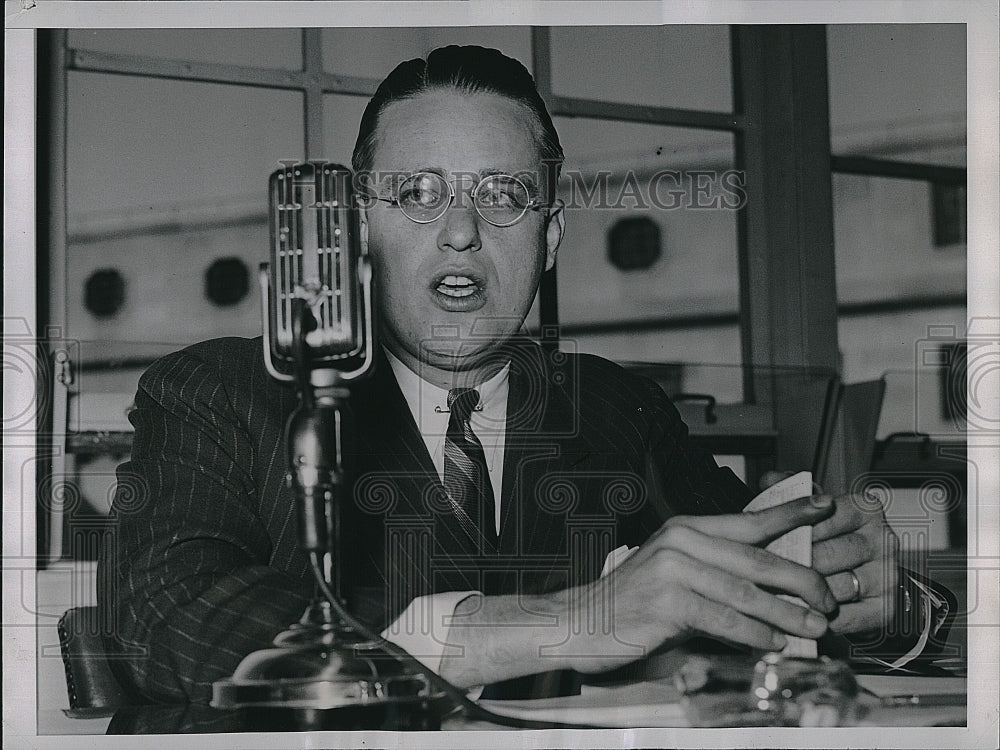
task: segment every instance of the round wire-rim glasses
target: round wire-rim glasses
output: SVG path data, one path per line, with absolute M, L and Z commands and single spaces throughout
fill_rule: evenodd
M 486 222 L 497 227 L 507 227 L 517 223 L 528 211 L 547 207 L 549 204 L 532 198 L 529 189 L 522 180 L 510 174 L 490 174 L 483 177 L 471 192 L 473 204 L 478 215 Z M 403 215 L 415 223 L 426 224 L 435 221 L 445 214 L 457 197 L 455 186 L 443 176 L 434 172 L 419 172 L 407 176 L 389 198 L 370 193 L 369 198 L 386 202 L 399 208 Z

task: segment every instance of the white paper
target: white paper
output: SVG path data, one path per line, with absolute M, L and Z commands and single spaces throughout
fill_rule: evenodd
M 690 726 L 680 702 L 680 695 L 669 679 L 609 687 L 583 686 L 581 695 L 535 700 L 480 701 L 480 705 L 496 713 L 509 717 L 609 727 L 681 727 Z
M 799 498 L 812 495 L 812 476 L 810 471 L 802 471 L 773 485 L 759 494 L 744 508 L 744 512 L 759 511 L 778 506 Z M 806 567 L 811 567 L 812 525 L 805 525 L 792 530 L 770 543 L 766 549 L 774 554 Z M 793 657 L 814 658 L 818 656 L 816 640 L 787 635 L 787 643 L 780 653 Z M 778 595 L 783 599 L 803 607 L 807 606 L 800 598 L 784 595 Z
M 963 677 L 876 675 L 858 675 L 856 679 L 859 685 L 869 692 L 880 698 L 904 696 L 966 695 L 967 691 L 967 679 Z

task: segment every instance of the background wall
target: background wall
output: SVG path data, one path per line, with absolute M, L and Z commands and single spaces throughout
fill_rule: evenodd
M 69 225 L 67 334 L 96 344 L 83 346 L 84 357 L 131 350 L 138 341 L 180 345 L 218 335 L 256 336 L 260 329 L 256 266 L 266 258 L 266 176 L 283 160 L 303 157 L 302 103 L 298 94 L 262 89 L 74 72 L 69 75 L 68 152 Z M 567 231 L 559 262 L 560 319 L 567 326 L 567 345 L 622 360 L 703 362 L 727 367 L 689 368 L 685 387 L 706 389 L 732 400 L 740 398 L 736 212 L 727 208 L 644 208 L 627 199 L 615 209 L 568 208 Z M 916 349 L 930 325 L 949 324 L 964 332 L 965 243 L 934 244 L 930 185 L 906 180 L 833 175 L 838 300 L 847 307 L 839 322 L 843 377 L 848 382 L 914 367 Z M 834 154 L 878 156 L 961 166 L 965 164 L 965 28 L 957 25 L 828 26 L 831 139 Z M 564 28 L 551 29 L 553 91 L 561 95 L 720 111 L 731 110 L 729 31 L 725 26 Z M 659 170 L 726 170 L 734 163 L 732 136 L 703 130 L 559 117 L 556 123 L 567 155 L 566 168 L 591 181 L 599 170 L 611 170 L 610 190 L 613 196 L 630 170 L 643 181 Z M 299 30 L 160 30 L 75 30 L 68 35 L 71 48 L 285 69 L 298 67 Z M 531 67 L 530 30 L 524 26 L 503 28 L 323 29 L 325 69 L 346 76 L 381 77 L 397 63 L 448 42 L 496 46 Z M 621 271 L 608 261 L 607 233 L 619 219 L 645 215 L 658 225 L 662 241 L 660 259 L 644 271 Z M 348 164 L 365 97 L 328 94 L 324 111 L 325 157 Z M 214 304 L 205 297 L 206 270 L 218 258 L 241 258 L 252 275 L 247 297 L 226 307 Z M 114 316 L 96 317 L 84 305 L 84 283 L 94 270 L 119 269 L 125 281 L 125 302 Z M 910 415 L 913 394 L 887 395 L 890 414 Z M 638 324 L 692 317 L 690 325 L 632 329 Z M 107 376 L 89 375 L 96 388 Z M 600 327 L 624 322 L 617 332 Z M 563 179 L 563 196 L 573 185 Z

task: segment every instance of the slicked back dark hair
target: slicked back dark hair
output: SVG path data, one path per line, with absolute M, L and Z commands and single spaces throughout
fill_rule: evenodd
M 377 128 L 381 113 L 392 102 L 411 98 L 428 91 L 448 88 L 464 93 L 492 93 L 509 98 L 523 105 L 534 115 L 536 136 L 541 157 L 549 172 L 548 179 L 555 181 L 564 157 L 561 145 L 550 116 L 529 72 L 521 63 L 494 49 L 475 46 L 453 46 L 437 48 L 429 53 L 426 60 L 417 58 L 399 64 L 379 86 L 363 113 L 352 158 L 353 170 L 363 172 L 371 169 L 377 144 Z

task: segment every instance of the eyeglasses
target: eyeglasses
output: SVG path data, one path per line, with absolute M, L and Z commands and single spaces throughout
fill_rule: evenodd
M 481 218 L 495 227 L 507 227 L 519 222 L 528 210 L 536 210 L 548 205 L 532 198 L 526 185 L 519 179 L 511 175 L 495 174 L 484 177 L 471 192 L 474 207 Z M 400 183 L 393 196 L 387 198 L 370 194 L 370 198 L 387 202 L 398 207 L 405 217 L 416 223 L 425 224 L 433 222 L 445 214 L 456 198 L 455 186 L 439 174 L 432 172 L 420 172 L 408 176 Z

